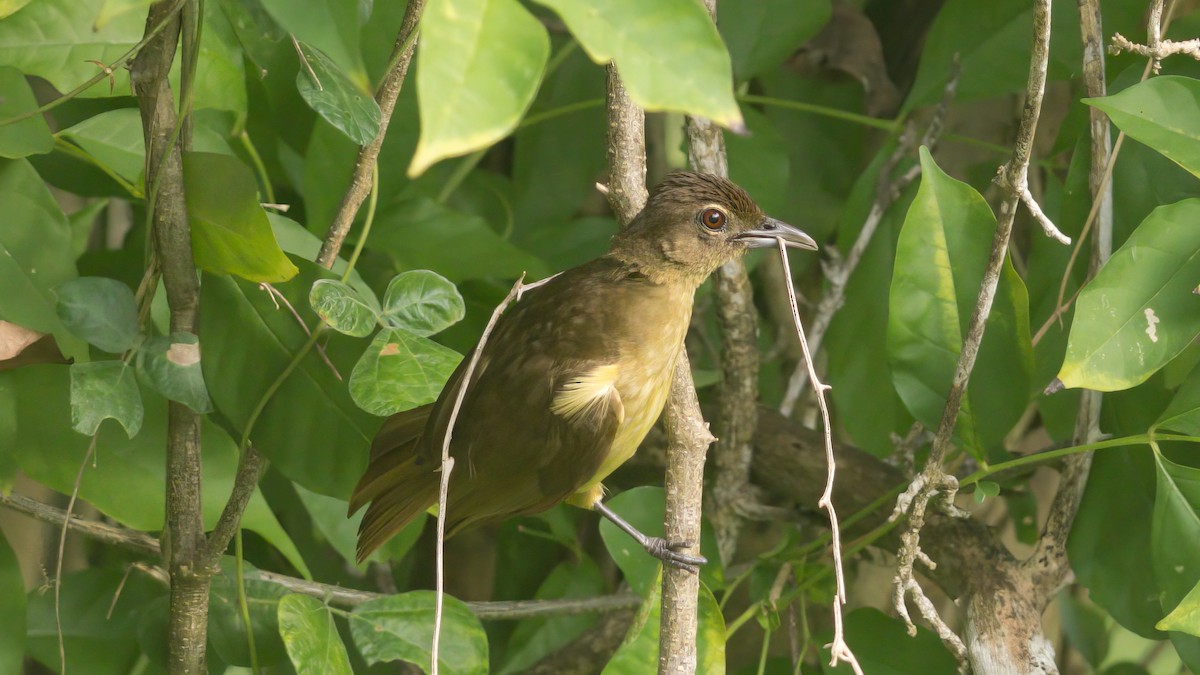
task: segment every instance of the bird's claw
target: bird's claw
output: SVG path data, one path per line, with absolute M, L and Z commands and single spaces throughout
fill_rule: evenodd
M 643 543 L 644 548 L 649 554 L 674 568 L 688 571 L 694 574 L 698 573 L 699 566 L 707 564 L 707 559 L 698 555 L 694 556 L 681 551 L 693 547 L 694 541 L 671 542 L 659 537 L 648 537 Z

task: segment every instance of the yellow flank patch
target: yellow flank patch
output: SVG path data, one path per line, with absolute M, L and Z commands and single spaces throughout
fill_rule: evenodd
M 554 396 L 550 408 L 551 412 L 572 421 L 588 416 L 603 416 L 609 412 L 609 407 L 615 403 L 619 423 L 624 421 L 624 409 L 616 390 L 616 384 L 619 374 L 619 366 L 614 363 L 600 366 L 567 381 Z

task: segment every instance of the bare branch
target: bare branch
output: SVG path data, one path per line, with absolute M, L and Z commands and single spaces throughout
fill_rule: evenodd
M 1132 42 L 1118 33 L 1114 34 L 1109 50 L 1110 54 L 1117 55 L 1124 51 L 1134 53 L 1151 59 L 1150 67 L 1153 73 L 1158 74 L 1161 69 L 1161 60 L 1174 55 L 1186 55 L 1200 61 L 1200 39 L 1193 39 L 1182 41 L 1175 41 L 1161 38 L 1166 28 L 1161 26 L 1164 10 L 1164 0 L 1154 0 L 1149 13 L 1148 28 L 1148 45 L 1142 45 Z

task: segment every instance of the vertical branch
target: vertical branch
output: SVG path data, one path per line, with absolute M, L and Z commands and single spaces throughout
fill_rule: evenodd
M 327 268 L 331 268 L 362 204 L 370 192 L 377 159 L 390 122 L 398 95 L 405 80 L 414 50 L 425 0 L 409 0 L 389 64 L 389 68 L 378 88 L 375 98 L 381 109 L 380 128 L 375 138 L 368 144 L 359 149 L 350 185 L 345 194 L 318 254 L 317 263 Z
M 704 454 L 713 439 L 700 412 L 685 348 L 677 359 L 665 415 L 669 441 L 665 482 L 665 536 L 668 541 L 689 542 L 688 553 L 698 554 Z M 622 226 L 627 225 L 644 205 L 647 197 L 645 182 L 646 168 L 643 112 L 630 100 L 614 66 L 608 66 L 607 110 L 608 114 L 607 152 L 609 163 L 608 199 Z M 698 576 L 687 571 L 664 567 L 659 652 L 659 673 L 694 673 L 696 668 L 695 640 L 697 623 Z
M 756 505 L 748 478 L 752 456 L 752 439 L 757 421 L 759 355 L 757 341 L 757 312 L 754 306 L 752 288 L 743 262 L 740 258 L 729 261 L 717 269 L 713 277 L 718 322 L 721 328 L 722 372 L 716 428 L 717 441 L 713 449 L 716 469 L 712 503 L 715 508 L 711 516 L 722 560 L 728 563 L 735 551 L 743 514 Z M 728 177 L 728 169 L 722 130 L 709 119 L 688 116 L 686 128 L 690 162 L 694 171 Z M 708 1 L 710 13 L 715 10 L 715 2 Z
M 1049 511 L 1046 523 L 1033 551 L 1026 563 L 1040 601 L 1044 606 L 1065 578 L 1068 568 L 1066 541 L 1085 488 L 1092 459 L 1092 453 L 1080 453 L 1067 457 L 1062 470 L 1058 489 Z M 1099 109 L 1091 108 L 1089 112 L 1091 143 L 1091 163 L 1089 175 L 1089 186 L 1093 201 L 1097 205 L 1097 226 L 1092 233 L 1092 248 L 1087 279 L 1093 277 L 1111 254 L 1112 242 L 1112 183 L 1106 179 L 1106 171 L 1110 158 L 1110 129 L 1107 116 Z M 1083 71 L 1088 97 L 1102 97 L 1106 95 L 1105 70 L 1100 0 L 1081 0 L 1079 6 L 1083 47 Z M 1079 445 L 1095 442 L 1100 436 L 1099 421 L 1102 395 L 1099 391 L 1082 390 L 1072 443 Z M 1158 12 L 1151 11 L 1149 40 L 1157 46 L 1162 5 L 1156 1 Z
M 147 31 L 166 21 L 166 27 L 144 47 L 131 64 L 131 80 L 138 99 L 145 139 L 146 161 L 154 244 L 170 309 L 170 331 L 197 333 L 199 290 L 193 259 L 185 201 L 180 147 L 175 143 L 177 123 L 173 96 L 167 81 L 181 28 L 177 5 L 161 0 L 150 7 L 146 23 Z M 165 540 L 171 584 L 169 632 L 169 667 L 172 673 L 204 673 L 210 571 L 202 565 L 205 543 L 201 506 L 200 416 L 181 403 L 171 402 L 168 409 L 168 430 Z

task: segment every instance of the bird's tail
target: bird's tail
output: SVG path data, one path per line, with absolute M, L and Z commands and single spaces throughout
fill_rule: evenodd
M 398 532 L 420 513 L 436 503 L 439 484 L 435 463 L 423 460 L 419 452 L 421 438 L 431 406 L 424 407 L 398 414 L 387 421 L 373 445 L 369 465 L 356 486 L 350 500 L 349 514 L 355 513 L 364 505 L 370 503 L 359 527 L 356 556 L 359 563 Z

